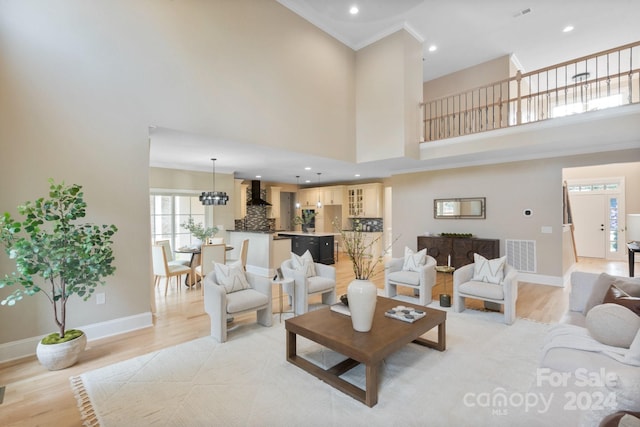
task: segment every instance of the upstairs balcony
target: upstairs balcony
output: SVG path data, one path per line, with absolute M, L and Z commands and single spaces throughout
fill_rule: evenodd
M 527 73 L 518 72 L 514 77 L 421 104 L 422 112 L 421 138 L 423 142 L 431 142 L 479 134 L 488 131 L 517 127 L 521 125 L 547 121 L 558 125 L 555 119 L 640 103 L 640 42 L 636 42 Z M 562 122 L 567 124 L 584 122 L 588 115 L 582 119 Z M 598 121 L 602 115 L 589 117 Z

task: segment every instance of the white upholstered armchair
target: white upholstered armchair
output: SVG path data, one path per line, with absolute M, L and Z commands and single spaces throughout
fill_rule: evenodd
M 210 316 L 211 324 L 211 336 L 221 343 L 227 341 L 227 317 L 233 315 L 257 310 L 257 322 L 264 326 L 272 326 L 272 285 L 270 279 L 245 272 L 249 288 L 233 292 L 227 293 L 224 286 L 218 284 L 216 280 L 216 271 L 212 270 L 205 277 L 203 282 L 204 290 L 204 304 L 205 312 Z
M 505 263 L 503 272 L 504 276 L 502 280 L 499 284 L 491 283 L 483 281 L 473 280 L 474 275 L 475 263 L 458 268 L 453 275 L 454 298 L 453 303 L 455 312 L 461 312 L 465 310 L 465 298 L 471 298 L 498 304 L 503 305 L 504 317 L 504 323 L 510 325 L 515 321 L 516 315 L 516 303 L 518 292 L 517 270 L 511 266 Z
M 316 276 L 306 277 L 304 270 L 298 270 L 293 268 L 291 259 L 287 259 L 281 265 L 284 278 L 294 278 L 294 285 L 284 285 L 285 291 L 290 297 L 295 294 L 295 300 L 293 303 L 294 310 L 296 315 L 303 314 L 308 311 L 308 300 L 310 295 L 317 294 L 322 294 L 322 304 L 330 305 L 336 303 L 336 272 L 334 267 L 319 263 L 314 263 Z M 293 286 L 295 286 L 295 293 L 293 291 Z
M 418 292 L 418 300 L 420 305 L 428 305 L 432 300 L 432 289 L 436 280 L 436 272 L 435 268 L 437 263 L 433 257 L 426 255 L 425 263 L 417 268 L 418 271 L 408 270 L 402 270 L 406 258 L 394 258 L 388 261 L 385 265 L 385 292 L 387 297 L 392 298 L 397 295 L 397 286 L 404 286 L 412 288 Z

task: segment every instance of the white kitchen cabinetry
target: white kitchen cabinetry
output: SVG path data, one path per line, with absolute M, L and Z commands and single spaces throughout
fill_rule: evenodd
M 267 208 L 268 218 L 280 218 L 280 199 L 281 187 L 277 187 L 271 186 L 273 187 L 269 187 L 268 196 L 268 202 L 272 204 Z
M 344 201 L 345 186 L 332 186 L 328 187 L 321 187 L 322 192 L 322 196 L 321 200 L 324 205 L 343 205 Z
M 348 209 L 349 217 L 379 218 L 383 216 L 382 197 L 382 185 L 378 183 L 372 183 L 370 184 L 362 184 L 350 186 L 347 187 Z
M 234 194 L 236 195 L 234 198 L 234 215 L 235 219 L 243 219 L 246 215 L 247 193 L 248 184 L 242 184 L 243 179 L 235 179 L 234 186 Z
M 302 207 L 312 207 L 316 206 L 318 200 L 319 194 L 317 188 L 309 188 L 305 189 L 299 189 L 297 193 L 298 201 Z

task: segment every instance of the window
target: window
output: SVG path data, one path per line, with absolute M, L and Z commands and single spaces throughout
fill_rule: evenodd
M 151 221 L 150 219 L 152 243 L 158 240 L 169 240 L 173 249 L 191 245 L 196 242 L 195 238 L 186 230 L 180 226 L 191 216 L 196 223 L 201 223 L 205 224 L 205 207 L 201 204 L 197 195 L 181 194 L 150 194 L 150 201 Z

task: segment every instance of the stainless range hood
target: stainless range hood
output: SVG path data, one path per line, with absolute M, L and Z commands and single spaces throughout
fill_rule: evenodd
M 251 180 L 251 199 L 247 202 L 247 206 L 271 206 L 271 204 L 265 200 L 264 200 L 259 196 L 261 195 L 260 186 L 261 181 L 257 180 Z

